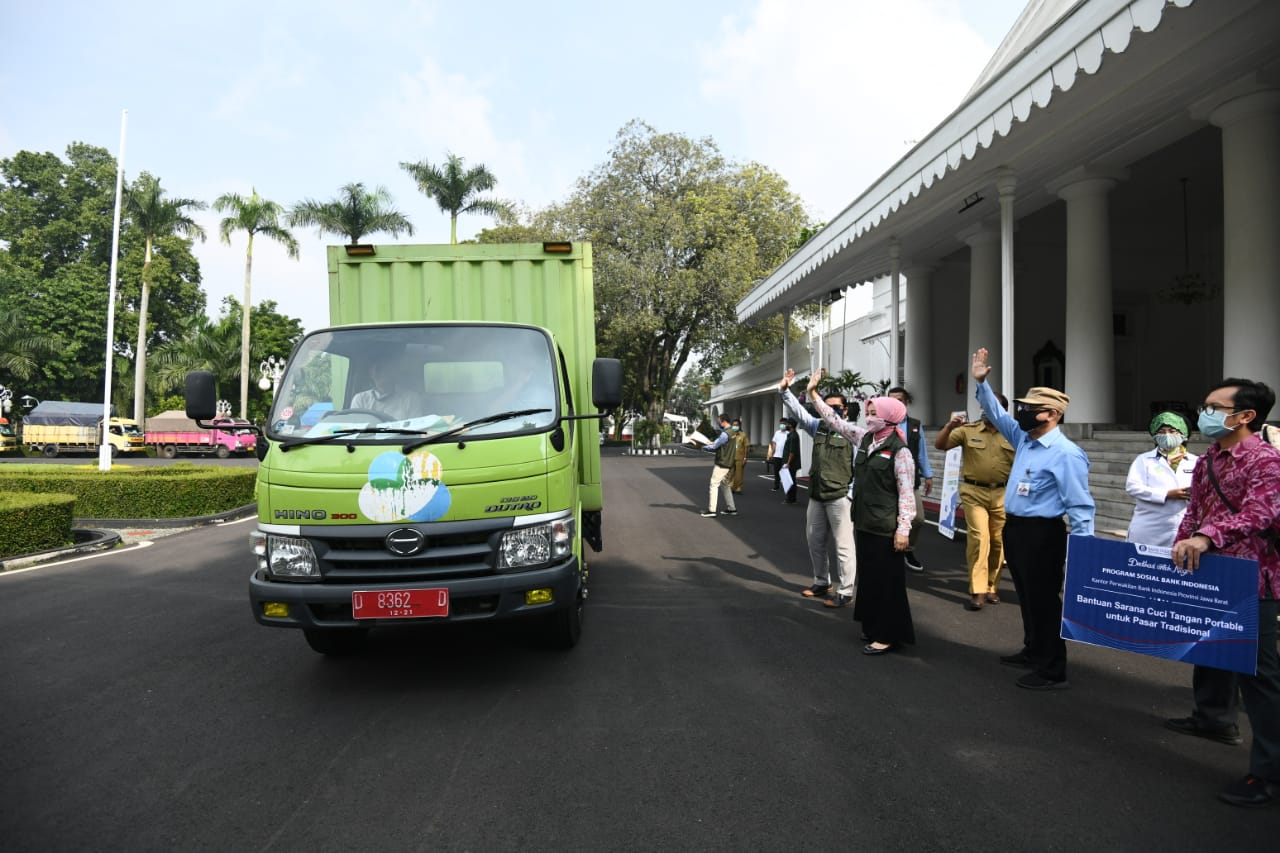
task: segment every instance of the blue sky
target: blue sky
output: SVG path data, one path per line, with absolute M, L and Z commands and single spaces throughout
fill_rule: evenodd
M 712 138 L 731 161 L 758 161 L 783 175 L 816 219 L 830 219 L 956 107 L 1026 3 L 1022 0 L 650 0 L 644 3 L 519 2 L 223 2 L 216 4 L 138 0 L 122 3 L 0 0 L 0 29 L 10 35 L 0 59 L 0 158 L 24 149 L 64 154 L 68 143 L 84 140 L 118 154 L 121 110 L 128 109 L 125 175 L 152 172 L 171 195 L 210 200 L 225 192 L 258 192 L 287 206 L 305 198 L 328 199 L 351 180 L 385 186 L 416 227 L 414 242 L 448 242 L 448 220 L 397 165 L 402 161 L 441 160 L 448 151 L 489 167 L 499 179 L 496 195 L 534 209 L 566 198 L 576 180 L 604 161 L 615 133 L 632 118 L 664 131 Z M 339 239 L 299 230 L 302 258 L 296 262 L 271 243 L 255 245 L 253 300 L 272 299 L 311 330 L 327 323 L 324 246 Z M 227 248 L 217 238 L 216 213 L 198 215 L 211 238 L 196 248 L 212 313 L 225 294 L 243 296 L 244 235 Z M 490 224 L 484 216 L 459 220 L 460 239 Z

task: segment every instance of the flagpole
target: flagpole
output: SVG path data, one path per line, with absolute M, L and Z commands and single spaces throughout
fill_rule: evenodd
M 103 412 L 101 427 L 101 443 L 99 447 L 99 471 L 111 471 L 111 446 L 108 438 L 110 421 L 116 291 L 119 242 L 127 117 L 127 109 L 122 111 L 121 128 L 116 185 L 112 243 L 109 274 L 109 292 L 107 318 Z

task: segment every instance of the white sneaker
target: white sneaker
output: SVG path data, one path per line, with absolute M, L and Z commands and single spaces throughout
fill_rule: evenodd
M 708 518 L 712 518 L 716 517 L 716 513 L 709 510 L 705 510 L 700 513 L 701 517 Z

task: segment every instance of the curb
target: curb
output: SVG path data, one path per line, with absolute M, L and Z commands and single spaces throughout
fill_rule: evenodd
M 73 518 L 72 534 L 75 541 L 72 545 L 14 556 L 0 560 L 0 573 L 10 570 L 37 564 L 59 558 L 114 549 L 124 540 L 117 529 L 134 527 L 177 528 L 207 526 L 241 518 L 256 513 L 256 503 L 212 515 L 177 518 L 143 519 L 93 519 Z

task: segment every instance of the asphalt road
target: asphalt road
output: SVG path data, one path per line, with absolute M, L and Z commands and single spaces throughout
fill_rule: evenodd
M 1247 751 L 1167 732 L 1160 720 L 1189 710 L 1189 667 L 1071 644 L 1071 690 L 1043 694 L 1019 689 L 996 655 L 1015 650 L 1021 630 L 1011 588 L 1004 604 L 971 614 L 963 609 L 962 546 L 928 529 L 919 550 L 928 571 L 909 580 L 919 644 L 908 652 L 866 658 L 848 610 L 830 611 L 797 595 L 810 580 L 802 534 L 804 507 L 782 507 L 764 479 L 750 478 L 736 519 L 701 519 L 710 462 L 707 458 L 607 458 L 605 552 L 591 561 L 592 590 L 583 642 L 569 653 L 537 648 L 516 630 L 375 631 L 366 654 L 332 661 L 310 652 L 299 633 L 256 626 L 247 611 L 247 523 L 187 531 L 134 549 L 0 577 L 0 847 L 7 851 L 694 850 L 1268 850 L 1280 835 L 1280 807 L 1251 813 L 1217 802 L 1216 790 L 1246 772 Z

